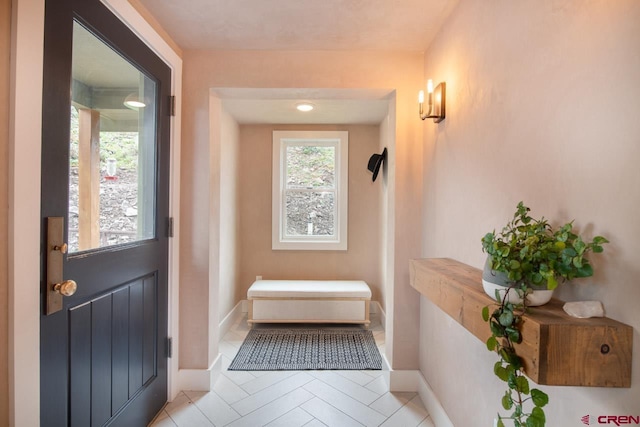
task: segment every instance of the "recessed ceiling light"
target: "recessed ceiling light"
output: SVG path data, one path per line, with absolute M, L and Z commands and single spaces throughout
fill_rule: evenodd
M 300 111 L 304 112 L 308 112 L 314 109 L 314 105 L 310 103 L 306 102 L 303 102 L 296 104 L 296 108 Z
M 135 109 L 144 108 L 146 105 L 143 101 L 139 99 L 138 95 L 135 93 L 131 93 L 125 98 L 124 102 L 123 102 L 125 106 L 131 109 Z

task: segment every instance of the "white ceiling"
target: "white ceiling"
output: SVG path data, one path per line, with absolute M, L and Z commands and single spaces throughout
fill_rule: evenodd
M 139 0 L 158 21 L 179 46 L 186 49 L 329 50 L 368 50 L 425 51 L 444 21 L 459 0 Z
M 227 50 L 354 50 L 425 51 L 459 0 L 139 0 L 182 49 Z M 390 91 L 350 91 L 295 89 L 258 90 L 254 89 L 217 89 L 218 94 L 223 102 L 223 108 L 240 123 L 305 124 L 377 124 L 386 116 Z M 301 113 L 294 109 L 296 102 L 305 100 L 314 103 L 316 107 L 311 113 Z
M 240 124 L 378 124 L 386 117 L 388 110 L 388 100 L 393 94 L 393 90 L 325 89 L 277 89 L 217 88 L 213 90 L 222 101 L 223 108 Z M 301 112 L 296 109 L 296 104 L 302 101 L 311 102 L 315 108 L 309 112 Z
M 91 87 L 106 88 L 133 88 L 137 90 L 140 80 L 140 71 L 97 37 L 78 23 L 74 21 L 73 38 L 73 66 L 72 70 L 73 78 Z

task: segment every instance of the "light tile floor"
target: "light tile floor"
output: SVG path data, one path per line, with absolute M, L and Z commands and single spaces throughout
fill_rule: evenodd
M 416 393 L 389 392 L 382 371 L 228 371 L 227 369 L 249 330 L 245 316 L 236 322 L 219 344 L 222 355 L 223 370 L 211 392 L 183 391 L 158 414 L 151 427 L 220 427 L 224 426 L 315 427 L 327 426 L 332 427 L 367 426 L 402 427 L 436 427 Z M 371 328 L 380 351 L 384 352 L 385 333 L 377 316 L 372 316 Z

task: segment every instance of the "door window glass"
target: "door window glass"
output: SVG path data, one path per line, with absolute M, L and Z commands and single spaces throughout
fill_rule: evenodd
M 69 190 L 68 244 L 70 253 L 129 243 L 155 237 L 156 92 L 156 83 L 80 24 L 74 21 L 73 42 Z

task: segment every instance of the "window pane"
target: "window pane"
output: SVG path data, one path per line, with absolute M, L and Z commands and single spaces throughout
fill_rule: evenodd
M 68 244 L 70 253 L 153 238 L 155 234 L 155 212 L 156 116 L 156 83 L 148 77 L 77 22 L 74 22 L 73 35 L 71 129 L 70 148 Z
M 287 178 L 286 185 L 288 189 L 297 188 L 334 188 L 335 178 L 335 168 L 336 158 L 335 147 L 331 146 L 293 145 L 288 145 L 286 149 L 286 176 Z
M 335 233 L 335 194 L 332 192 L 286 192 L 286 236 L 333 236 Z

